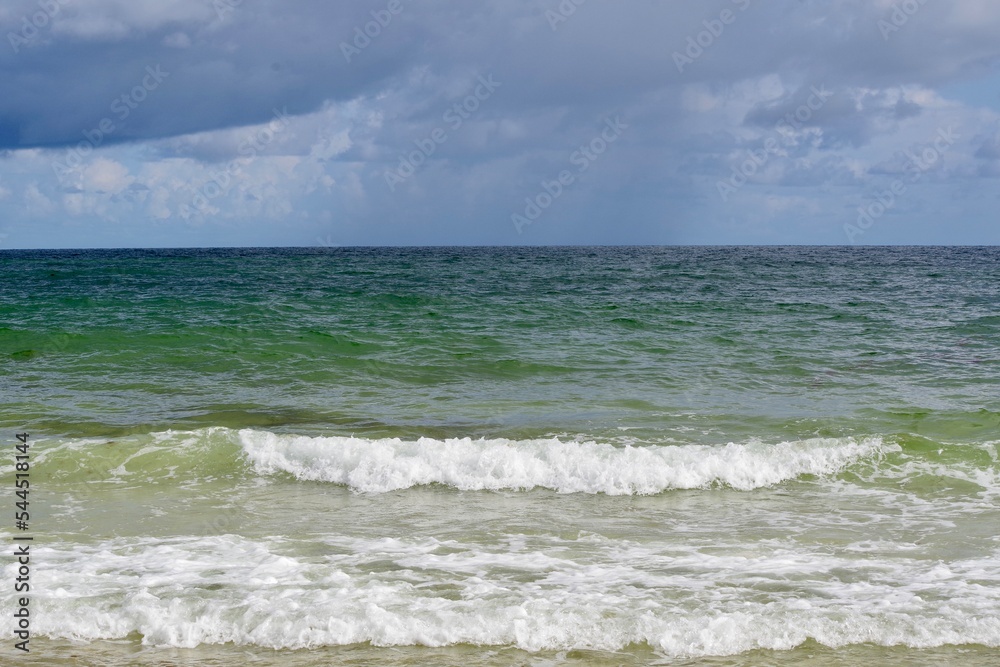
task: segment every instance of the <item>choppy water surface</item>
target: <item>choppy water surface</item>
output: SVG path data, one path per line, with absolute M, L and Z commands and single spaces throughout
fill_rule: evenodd
M 532 665 L 993 664 L 1000 639 L 1000 249 L 588 248 L 0 252 L 0 427 L 9 443 L 23 429 L 33 438 L 33 664 Z

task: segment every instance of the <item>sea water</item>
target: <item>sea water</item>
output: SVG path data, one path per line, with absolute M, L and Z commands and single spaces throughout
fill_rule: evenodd
M 987 248 L 349 248 L 325 249 L 0 252 L 0 428 L 6 452 L 0 460 L 10 518 L 0 523 L 4 548 L 0 661 L 57 665 L 811 665 L 990 665 L 1000 648 L 1000 250 Z M 31 653 L 15 649 L 15 535 L 31 541 Z M 31 527 L 23 533 L 14 524 L 15 434 L 30 433 Z

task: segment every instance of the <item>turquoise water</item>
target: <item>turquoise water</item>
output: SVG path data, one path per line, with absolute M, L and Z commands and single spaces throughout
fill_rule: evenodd
M 38 659 L 108 664 L 264 661 L 270 664 L 670 664 L 710 659 L 712 664 L 939 664 L 986 664 L 1000 643 L 1000 390 L 1000 250 L 993 248 L 445 248 L 0 252 L 0 433 L 32 433 Z

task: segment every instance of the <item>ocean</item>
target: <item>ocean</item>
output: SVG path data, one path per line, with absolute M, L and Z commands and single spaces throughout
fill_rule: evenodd
M 0 663 L 51 665 L 726 665 L 995 665 L 1000 643 L 1000 248 L 614 247 L 610 248 L 347 248 L 177 250 L 0 251 L 0 464 L 8 512 L 0 530 L 4 550 Z M 17 547 L 30 543 L 30 654 L 17 649 Z M 18 433 L 30 434 L 30 522 L 14 523 Z

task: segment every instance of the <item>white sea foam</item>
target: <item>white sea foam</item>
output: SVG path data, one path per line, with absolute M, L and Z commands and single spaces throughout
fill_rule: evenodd
M 856 461 L 884 454 L 881 438 L 814 439 L 771 444 L 760 442 L 719 446 L 693 445 L 618 447 L 605 443 L 565 441 L 554 439 L 518 441 L 503 439 L 463 439 L 402 441 L 398 439 L 374 440 L 350 437 L 310 437 L 246 430 L 238 432 L 244 452 L 261 474 L 290 473 L 298 479 L 342 484 L 361 492 L 377 493 L 437 483 L 463 490 L 521 490 L 544 488 L 561 492 L 617 495 L 654 494 L 673 489 L 693 489 L 721 485 L 744 491 L 765 487 L 807 475 L 834 475 Z
M 120 639 L 139 632 L 145 644 L 182 647 L 228 643 L 290 649 L 370 642 L 376 646 L 451 645 L 517 646 L 528 651 L 582 649 L 616 650 L 643 643 L 669 656 L 730 655 L 754 649 L 790 649 L 810 639 L 831 647 L 865 643 L 919 647 L 970 644 L 1000 647 L 1000 554 L 945 563 L 907 557 L 885 558 L 815 552 L 790 543 L 716 544 L 709 553 L 693 547 L 663 547 L 590 536 L 574 540 L 528 537 L 490 544 L 414 539 L 364 540 L 339 536 L 304 544 L 276 538 L 255 540 L 234 536 L 206 538 L 122 539 L 91 545 L 36 546 L 32 556 L 44 564 L 34 579 L 33 628 L 36 634 L 77 640 Z M 0 618 L 0 631 L 10 635 L 12 618 Z M 12 592 L 3 592 L 0 601 L 10 609 Z M 5 567 L 8 580 L 16 564 Z

